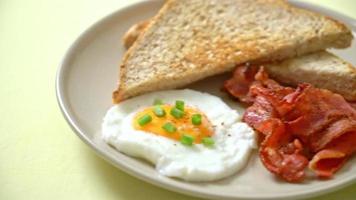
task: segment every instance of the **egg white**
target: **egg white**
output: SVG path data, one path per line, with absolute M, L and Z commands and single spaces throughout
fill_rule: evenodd
M 232 175 L 242 168 L 247 162 L 249 156 L 252 149 L 256 147 L 256 137 L 254 131 L 246 124 L 241 122 L 241 118 L 238 113 L 230 108 L 219 98 L 209 94 L 187 89 L 182 90 L 174 90 L 155 92 L 147 94 L 127 100 L 110 108 L 105 117 L 102 126 L 102 136 L 105 141 L 115 147 L 119 151 L 131 156 L 143 158 L 154 164 L 158 172 L 165 176 L 174 177 L 189 181 L 211 181 L 223 178 Z M 213 138 L 215 142 L 214 147 L 210 148 L 206 147 L 202 144 L 195 144 L 192 146 L 186 146 L 177 141 L 161 136 L 134 129 L 132 126 L 132 122 L 136 113 L 150 106 L 155 99 L 161 99 L 166 103 L 174 105 L 174 102 L 178 99 L 184 101 L 186 106 L 195 107 L 205 114 L 214 127 L 214 133 Z

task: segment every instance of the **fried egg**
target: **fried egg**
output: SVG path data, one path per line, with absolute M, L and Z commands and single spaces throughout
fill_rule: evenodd
M 246 124 L 241 121 L 241 116 L 227 105 L 218 97 L 209 94 L 187 89 L 182 90 L 173 90 L 154 92 L 126 100 L 110 108 L 104 118 L 102 126 L 102 134 L 104 141 L 114 147 L 119 151 L 130 156 L 143 158 L 153 164 L 159 173 L 166 176 L 179 178 L 188 181 L 211 181 L 221 179 L 235 173 L 245 166 L 252 149 L 256 148 L 256 136 L 253 130 Z

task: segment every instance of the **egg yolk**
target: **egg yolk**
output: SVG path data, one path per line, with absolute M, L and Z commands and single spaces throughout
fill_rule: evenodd
M 184 114 L 181 118 L 177 118 L 173 116 L 170 112 L 176 106 L 168 105 L 159 105 L 165 111 L 165 115 L 160 117 L 155 114 L 154 110 L 155 106 L 148 107 L 135 115 L 133 122 L 133 126 L 136 130 L 140 130 L 169 138 L 175 140 L 179 141 L 183 134 L 193 136 L 194 140 L 193 143 L 197 144 L 201 143 L 203 138 L 211 137 L 213 133 L 213 127 L 207 117 L 203 113 L 196 109 L 186 106 L 184 109 Z M 139 119 L 146 115 L 152 116 L 149 123 L 142 125 L 139 124 Z M 192 117 L 197 114 L 201 114 L 201 123 L 195 125 L 192 121 Z M 162 127 L 167 123 L 169 123 L 175 127 L 174 131 L 169 132 Z

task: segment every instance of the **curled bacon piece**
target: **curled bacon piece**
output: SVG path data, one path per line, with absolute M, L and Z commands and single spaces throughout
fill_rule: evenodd
M 323 149 L 315 154 L 309 164 L 309 167 L 320 177 L 331 177 L 336 171 L 340 169 L 347 160 L 356 150 L 356 131 L 351 131 L 342 135 L 331 142 Z
M 244 112 L 243 120 L 264 136 L 264 140 L 261 144 L 259 154 L 264 165 L 269 171 L 290 182 L 298 182 L 303 180 L 305 176 L 305 169 L 308 165 L 320 177 L 329 178 L 335 173 L 356 150 L 356 111 L 346 102 L 342 96 L 333 93 L 327 90 L 315 88 L 309 84 L 300 84 L 296 89 L 282 86 L 275 81 L 269 78 L 263 67 L 259 67 L 239 66 L 235 71 L 233 76 L 230 80 L 226 81 L 224 87 L 231 95 L 246 103 L 253 104 Z
M 255 66 L 247 66 L 245 67 L 239 67 L 235 69 L 234 73 L 232 78 L 226 81 L 225 80 L 224 87 L 229 90 L 228 91 L 231 95 L 237 98 L 241 101 L 245 103 L 252 103 L 253 99 L 252 98 L 248 96 L 250 87 L 255 81 L 255 76 L 259 69 L 259 67 Z

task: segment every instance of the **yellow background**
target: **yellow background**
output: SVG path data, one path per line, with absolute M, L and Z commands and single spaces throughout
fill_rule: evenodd
M 63 118 L 57 105 L 54 84 L 56 71 L 62 57 L 69 46 L 78 35 L 90 25 L 106 15 L 124 6 L 137 1 L 111 0 L 0 0 L 0 115 L 0 200 L 34 199 L 38 200 L 47 199 L 103 199 L 107 200 L 136 199 L 196 199 L 190 197 L 164 190 L 134 178 L 115 168 L 100 158 L 73 133 Z M 350 0 L 307 0 L 314 3 L 322 5 L 356 18 L 356 1 Z M 340 190 L 314 199 L 353 199 L 356 195 L 356 184 Z

